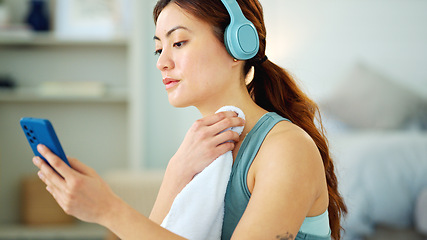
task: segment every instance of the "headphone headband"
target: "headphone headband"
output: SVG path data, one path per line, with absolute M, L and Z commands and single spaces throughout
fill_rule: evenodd
M 228 12 L 230 16 L 230 23 L 227 27 L 224 34 L 224 42 L 227 50 L 231 56 L 237 59 L 242 60 L 247 60 L 252 58 L 258 53 L 259 47 L 259 39 L 257 31 L 253 23 L 248 20 L 244 15 L 239 5 L 236 0 L 221 0 Z
M 236 0 L 222 0 L 222 1 L 228 12 L 230 16 L 231 20 L 231 22 L 233 22 L 237 19 L 238 20 L 247 20 L 244 15 L 241 9 Z

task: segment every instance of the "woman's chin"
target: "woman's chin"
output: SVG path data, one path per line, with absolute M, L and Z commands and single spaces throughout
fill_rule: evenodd
M 191 105 L 184 103 L 186 102 L 178 101 L 175 99 L 173 99 L 169 97 L 169 101 L 170 105 L 174 106 L 172 107 L 180 108 L 184 108 L 189 106 Z

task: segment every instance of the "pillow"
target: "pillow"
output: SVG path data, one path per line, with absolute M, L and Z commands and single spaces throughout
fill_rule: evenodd
M 320 107 L 327 112 L 352 127 L 358 128 L 379 129 L 393 129 L 404 128 L 407 123 L 411 121 L 413 122 L 413 118 L 419 118 L 421 112 L 427 113 L 427 101 L 417 94 L 362 64 L 358 64 L 345 79 L 333 92 L 326 100 L 320 103 Z
M 376 226 L 379 225 L 390 228 L 412 228 L 415 221 L 419 233 L 427 234 L 427 179 L 424 175 L 427 171 L 427 134 L 404 131 L 360 131 L 356 133 L 348 134 L 344 137 L 332 138 L 331 144 L 335 145 L 335 150 L 336 168 L 340 191 L 348 208 L 348 213 L 344 218 L 343 225 L 346 237 L 342 239 L 353 239 L 372 234 Z M 423 189 L 424 193 L 419 194 Z

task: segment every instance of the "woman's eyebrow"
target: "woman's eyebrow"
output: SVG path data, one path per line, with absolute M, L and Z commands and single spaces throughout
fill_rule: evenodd
M 177 30 L 181 29 L 191 32 L 187 27 L 181 26 L 178 26 L 174 27 L 171 29 L 166 33 L 166 37 L 169 38 L 172 33 Z M 160 38 L 156 36 L 154 36 L 153 39 L 156 40 L 160 40 Z

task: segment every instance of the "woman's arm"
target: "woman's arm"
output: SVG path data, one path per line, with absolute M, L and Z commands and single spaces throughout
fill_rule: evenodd
M 199 173 L 214 160 L 226 152 L 234 149 L 234 142 L 239 141 L 239 135 L 232 131 L 221 132 L 224 130 L 231 127 L 244 126 L 244 120 L 238 117 L 236 113 L 232 112 L 221 112 L 211 116 L 205 117 L 196 121 L 188 131 L 181 145 L 176 153 L 171 159 L 168 165 L 154 206 L 150 215 L 150 219 L 159 224 L 163 221 L 169 211 L 172 204 L 175 198 L 182 189 L 192 180 L 195 175 Z
M 258 154 L 249 170 L 247 183 L 252 195 L 245 211 L 231 239 L 294 239 L 298 232 L 306 216 L 311 214 L 318 215 L 324 212 L 327 207 L 328 201 L 324 194 L 327 190 L 322 161 L 319 153 L 311 138 L 303 131 L 289 123 L 283 122 L 278 124 L 266 138 Z
M 56 172 L 39 157 L 34 157 L 33 162 L 40 170 L 38 174 L 42 180 L 46 183 L 47 189 L 66 213 L 74 216 L 84 221 L 97 223 L 108 228 L 122 239 L 183 239 L 153 222 L 132 208 L 113 193 L 108 186 L 93 169 L 86 166 L 74 158 L 69 158 L 69 162 L 72 168 L 67 165 L 58 157 L 45 147 L 39 144 L 38 150 L 49 162 Z
M 33 158 L 34 164 L 40 169 L 39 176 L 47 185 L 47 189 L 66 213 L 74 216 L 84 221 L 97 223 L 108 228 L 122 239 L 182 239 L 159 225 L 169 210 L 175 197 L 190 180 L 220 155 L 234 148 L 234 142 L 221 143 L 228 141 L 238 141 L 239 137 L 236 133 L 229 131 L 217 134 L 226 128 L 244 125 L 244 121 L 231 112 L 223 112 L 198 120 L 188 132 L 181 146 L 169 163 L 158 198 L 152 212 L 152 221 L 132 208 L 117 196 L 95 171 L 74 158 L 69 158 L 71 168 L 44 146 L 39 145 L 38 150 L 48 161 L 52 168 L 37 156 Z

